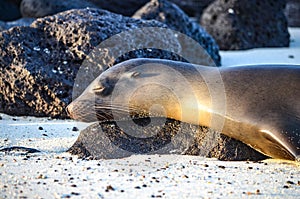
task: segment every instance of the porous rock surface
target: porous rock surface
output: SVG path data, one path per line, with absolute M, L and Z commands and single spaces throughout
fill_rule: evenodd
M 201 24 L 207 31 L 210 34 L 215 38 L 221 50 L 233 50 L 248 49 L 262 47 L 285 47 L 289 46 L 289 35 L 287 27 L 287 21 L 284 12 L 285 4 L 286 4 L 285 0 L 267 0 L 263 1 L 259 0 L 217 0 L 207 7 L 203 13 L 201 20 Z
M 73 155 L 77 155 L 81 158 L 103 159 L 120 158 L 126 157 L 135 154 L 175 154 L 198 155 L 209 157 L 217 158 L 221 160 L 248 160 L 257 161 L 269 158 L 258 152 L 241 142 L 218 133 L 206 128 L 170 119 L 164 120 L 163 126 L 150 124 L 161 120 L 163 118 L 151 118 L 151 123 L 145 128 L 144 124 L 148 122 L 143 119 L 135 120 L 135 125 L 126 121 L 110 122 L 105 122 L 98 124 L 94 124 L 81 131 L 77 140 L 68 151 Z M 139 124 L 143 127 L 141 131 L 137 129 Z M 136 134 L 137 130 L 141 134 Z
M 106 68 L 115 64 L 116 60 L 120 62 L 131 58 L 144 57 L 152 57 L 179 60 L 183 59 L 167 51 L 142 49 L 149 43 L 158 43 L 170 50 L 176 52 L 180 51 L 180 46 L 176 38 L 171 36 L 172 32 L 167 30 L 162 33 L 151 29 L 147 36 L 146 30 L 137 28 L 156 27 L 161 27 L 165 29 L 168 26 L 156 21 L 147 21 L 134 19 L 111 13 L 107 11 L 95 9 L 69 10 L 53 16 L 39 19 L 34 22 L 28 27 L 15 27 L 0 33 L 0 112 L 12 115 L 28 115 L 37 116 L 66 117 L 65 108 L 72 100 L 73 85 L 75 80 L 80 79 L 76 85 L 77 95 L 86 88 L 88 84 Z M 123 31 L 130 31 L 134 32 L 128 32 L 119 37 L 118 36 L 101 49 L 94 48 L 105 40 Z M 100 57 L 102 62 L 100 64 L 92 58 L 97 58 L 101 52 L 104 57 Z M 133 51 L 118 58 L 124 51 L 124 49 Z M 139 42 L 134 41 L 137 35 L 142 35 Z M 78 71 L 82 71 L 80 77 L 76 77 Z M 114 54 L 111 54 L 109 49 L 113 49 Z M 99 49 L 97 51 L 90 53 L 94 49 Z M 84 65 L 80 67 L 85 59 Z M 154 37 L 147 37 L 151 35 Z
M 167 25 L 172 29 L 180 32 L 186 35 L 199 43 L 206 51 L 217 66 L 221 66 L 221 59 L 219 53 L 219 48 L 215 41 L 200 25 L 193 21 L 176 5 L 166 0 L 152 0 L 139 10 L 132 16 L 135 18 L 149 20 L 156 20 L 161 22 Z M 186 50 L 190 50 L 192 51 L 195 49 L 191 49 L 190 45 Z

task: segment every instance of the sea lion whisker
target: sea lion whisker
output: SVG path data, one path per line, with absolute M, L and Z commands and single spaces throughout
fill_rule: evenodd
M 95 106 L 95 110 L 103 110 L 103 109 L 116 111 L 120 111 L 126 113 L 132 112 L 134 111 L 138 111 L 139 109 L 131 107 L 130 107 L 127 109 L 121 106 L 117 106 L 113 105 L 114 106 Z
M 101 120 L 108 120 L 112 117 L 110 117 L 109 118 L 107 114 L 102 114 L 96 113 L 97 118 Z

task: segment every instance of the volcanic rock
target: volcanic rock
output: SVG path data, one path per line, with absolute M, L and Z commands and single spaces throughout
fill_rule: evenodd
M 215 38 L 221 50 L 238 50 L 265 47 L 289 47 L 289 35 L 287 27 L 287 21 L 284 14 L 284 10 L 286 2 L 283 0 L 267 0 L 263 1 L 259 0 L 216 0 L 205 10 L 202 16 L 201 24 L 207 31 L 210 34 Z
M 200 25 L 193 21 L 176 5 L 168 1 L 164 0 L 152 0 L 133 15 L 134 18 L 149 20 L 156 20 L 166 24 L 170 28 L 174 30 L 182 33 L 199 43 L 209 55 L 212 60 L 214 61 L 213 65 L 221 66 L 221 59 L 219 53 L 219 48 L 215 41 Z M 190 44 L 185 50 L 195 51 L 195 49 L 191 49 Z

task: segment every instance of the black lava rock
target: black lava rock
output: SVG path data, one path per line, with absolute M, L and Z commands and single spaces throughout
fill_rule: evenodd
M 193 21 L 176 5 L 168 1 L 164 0 L 152 0 L 133 15 L 134 18 L 150 20 L 154 19 L 163 23 L 164 23 L 173 30 L 178 31 L 186 35 L 199 43 L 209 55 L 214 62 L 213 65 L 221 66 L 221 59 L 219 53 L 219 48 L 215 41 L 200 25 Z M 191 45 L 184 49 L 186 50 L 197 51 L 191 47 Z M 198 58 L 201 59 L 201 57 Z
M 151 123 L 145 127 L 143 118 L 139 118 L 134 121 L 135 125 L 128 121 L 106 122 L 98 124 L 94 124 L 81 131 L 79 137 L 72 147 L 67 151 L 76 156 L 77 155 L 82 158 L 103 159 L 111 159 L 127 157 L 134 154 L 175 154 L 198 155 L 217 158 L 221 160 L 251 160 L 256 161 L 266 159 L 268 157 L 258 152 L 241 142 L 200 126 L 190 124 L 170 119 L 160 118 L 151 118 Z M 141 130 L 139 124 L 144 127 Z
M 202 26 L 214 37 L 219 45 L 221 50 L 231 50 L 248 49 L 262 47 L 285 47 L 289 46 L 289 35 L 287 27 L 287 21 L 283 12 L 285 7 L 286 2 L 283 0 L 267 0 L 263 1 L 259 0 L 217 0 L 209 6 L 203 13 L 201 21 Z

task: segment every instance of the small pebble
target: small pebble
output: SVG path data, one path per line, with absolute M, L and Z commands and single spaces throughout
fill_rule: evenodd
M 38 127 L 38 130 L 43 130 L 43 127 L 39 126 L 41 127 Z
M 74 127 L 73 126 L 72 131 L 78 131 L 80 130 L 76 127 Z
M 288 181 L 285 183 L 290 184 L 295 184 L 295 183 L 291 181 Z
M 63 198 L 70 198 L 72 197 L 68 194 L 64 194 L 60 197 Z
M 114 191 L 115 189 L 110 185 L 109 184 L 106 188 L 105 192 Z
M 46 179 L 48 177 L 46 176 L 42 174 L 41 174 L 36 178 L 39 179 Z
M 76 196 L 80 195 L 80 193 L 72 192 L 71 191 L 71 195 L 76 195 Z

